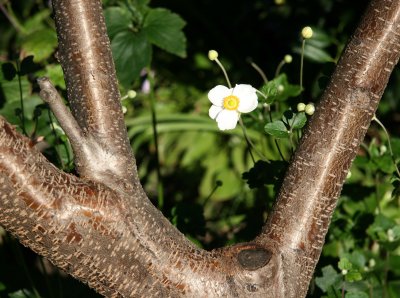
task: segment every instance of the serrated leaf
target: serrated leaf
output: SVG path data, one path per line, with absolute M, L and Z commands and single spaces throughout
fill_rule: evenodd
M 116 36 L 115 35 L 124 30 L 128 29 L 132 23 L 132 16 L 128 9 L 120 7 L 110 7 L 106 9 L 105 8 L 104 14 L 107 27 L 107 31 L 110 38 L 111 39 L 112 39 Z
M 284 123 L 280 120 L 276 120 L 274 121 L 266 124 L 264 128 L 267 133 L 275 137 L 276 138 L 288 138 L 289 136 L 289 132 L 287 128 Z
M 341 279 L 341 275 L 335 271 L 335 269 L 330 265 L 322 268 L 322 272 L 323 276 L 321 277 L 316 277 L 315 280 L 317 286 L 325 292 L 330 288 L 335 286 Z
M 111 46 L 116 68 L 118 78 L 121 84 L 125 87 L 129 87 L 132 82 L 139 77 L 141 70 L 149 65 L 151 61 L 151 57 L 152 49 L 144 33 L 140 32 L 136 34 L 130 31 L 122 31 L 116 35 L 112 41 Z
M 186 57 L 186 38 L 182 30 L 185 25 L 185 21 L 178 15 L 166 9 L 160 8 L 155 9 L 151 9 L 146 16 L 144 22 L 143 29 L 146 33 L 149 41 L 164 50 L 183 58 Z
M 348 282 L 354 282 L 362 280 L 362 276 L 360 272 L 357 270 L 350 270 L 345 276 L 345 280 Z
M 266 103 L 271 104 L 276 101 L 283 101 L 291 97 L 297 96 L 301 93 L 301 89 L 299 85 L 292 85 L 288 82 L 286 74 L 282 74 L 268 82 L 261 88 L 261 92 L 267 97 Z
M 57 39 L 55 31 L 47 28 L 45 28 L 34 32 L 26 37 L 22 43 L 22 48 L 26 53 L 28 55 L 33 55 L 34 57 L 33 62 L 40 62 L 50 57 L 50 56 L 54 51 L 57 46 Z
M 341 270 L 348 270 L 352 269 L 353 266 L 351 262 L 346 258 L 341 258 L 339 262 L 338 263 L 338 268 Z

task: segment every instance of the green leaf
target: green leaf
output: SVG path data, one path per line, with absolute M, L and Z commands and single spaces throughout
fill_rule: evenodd
M 13 64 L 8 62 L 9 63 L 6 63 L 2 64 L 1 69 L 2 67 L 2 75 L 4 78 L 5 79 L 9 81 L 13 80 L 17 72 L 16 69 Z
M 341 279 L 341 275 L 335 271 L 335 269 L 330 265 L 322 268 L 322 272 L 323 276 L 321 277 L 316 277 L 315 280 L 317 286 L 325 292 L 327 292 L 328 288 L 335 287 L 337 284 Z
M 341 270 L 349 270 L 353 268 L 351 267 L 353 267 L 351 262 L 346 258 L 341 258 L 339 262 L 338 263 L 338 268 Z
M 2 283 L 0 281 L 0 291 L 2 291 L 6 289 L 6 286 Z
M 40 67 L 38 64 L 34 63 L 34 57 L 32 56 L 26 56 L 22 61 L 20 67 L 20 75 L 24 75 L 33 73 L 41 68 Z
M 264 161 L 258 160 L 254 165 L 248 172 L 243 173 L 242 178 L 246 181 L 250 188 L 256 188 L 261 187 L 265 185 L 277 185 L 283 180 L 283 176 L 287 167 L 287 163 L 282 161 L 271 161 L 268 163 Z
M 61 88 L 65 90 L 66 89 L 64 77 L 63 72 L 61 65 L 57 64 L 48 64 L 50 65 L 46 65 L 45 72 L 45 76 L 49 78 L 50 80 L 55 86 L 59 86 Z
M 26 289 L 22 289 L 15 292 L 7 294 L 9 298 L 36 298 L 37 296 L 28 290 Z
M 362 280 L 362 276 L 360 272 L 357 270 L 350 270 L 345 276 L 345 280 L 348 282 L 354 282 Z
M 139 77 L 141 70 L 150 65 L 152 51 L 151 46 L 147 40 L 146 35 L 142 32 L 136 34 L 129 31 L 123 31 L 118 33 L 112 41 L 111 46 L 115 63 L 118 78 L 120 82 L 124 87 L 128 88 L 133 81 Z
M 276 101 L 284 101 L 289 98 L 297 96 L 301 93 L 301 89 L 299 85 L 292 85 L 288 82 L 286 74 L 282 74 L 268 82 L 261 88 L 261 92 L 267 97 L 266 103 L 271 104 Z
M 346 292 L 345 298 L 368 298 L 370 297 L 367 293 L 363 292 L 348 292 L 347 294 Z
M 186 38 L 182 30 L 185 25 L 185 21 L 178 15 L 166 9 L 160 8 L 155 9 L 151 9 L 146 16 L 144 22 L 143 29 L 146 33 L 149 41 L 164 50 L 183 58 L 186 57 Z
M 294 117 L 292 124 L 291 122 L 291 127 L 294 129 L 299 129 L 303 128 L 307 121 L 307 117 L 306 117 L 305 113 L 296 113 Z
M 307 121 L 307 118 L 304 112 L 296 113 L 294 113 L 290 110 L 286 110 L 288 111 L 285 111 L 282 118 L 283 122 L 287 124 L 290 128 L 295 129 L 300 129 L 304 126 Z
M 276 120 L 274 121 L 266 124 L 264 128 L 267 133 L 275 137 L 276 138 L 288 138 L 289 136 L 289 132 L 285 124 L 280 120 Z
M 312 44 L 306 42 L 304 49 L 304 56 L 309 59 L 316 62 L 323 63 L 330 62 L 334 62 L 334 60 L 328 52 Z
M 105 19 L 107 27 L 107 31 L 110 38 L 110 39 L 114 39 L 115 35 L 122 31 L 129 29 L 129 28 L 132 24 L 132 16 L 128 9 L 120 7 L 108 7 L 104 12 Z
M 37 63 L 49 58 L 56 48 L 57 46 L 57 39 L 55 31 L 47 28 L 45 28 L 34 32 L 26 37 L 23 42 L 22 45 L 23 50 L 25 51 L 27 55 L 33 55 L 34 57 L 33 61 Z
M 389 174 L 393 173 L 395 169 L 393 161 L 391 156 L 388 153 L 380 156 L 378 156 L 373 158 L 373 161 L 376 165 L 379 170 L 385 173 Z
M 24 30 L 25 29 L 24 33 L 32 33 L 37 30 L 45 28 L 46 24 L 46 19 L 50 21 L 50 17 L 51 13 L 50 9 L 44 9 L 44 8 L 34 15 L 27 18 L 26 19 L 23 25 Z

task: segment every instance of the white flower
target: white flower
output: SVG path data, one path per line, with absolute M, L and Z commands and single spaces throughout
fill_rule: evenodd
M 217 121 L 218 127 L 221 130 L 235 129 L 241 113 L 248 113 L 254 110 L 258 104 L 258 99 L 255 88 L 250 85 L 244 84 L 239 84 L 230 89 L 224 86 L 219 85 L 210 90 L 208 94 L 209 99 L 213 105 L 209 108 L 209 116 L 213 119 Z

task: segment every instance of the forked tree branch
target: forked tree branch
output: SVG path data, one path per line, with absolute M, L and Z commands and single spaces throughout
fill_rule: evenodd
M 393 69 L 399 60 L 400 52 L 400 1 L 383 0 L 372 1 L 342 56 L 328 86 L 323 95 L 310 122 L 288 169 L 273 211 L 269 217 L 261 235 L 257 239 L 257 244 L 272 241 L 281 249 L 287 263 L 296 264 L 285 273 L 285 280 L 302 284 L 297 293 L 299 297 L 306 294 L 308 286 L 306 280 L 310 280 L 321 252 L 327 230 L 347 173 L 370 124 Z
M 42 96 L 50 105 L 73 144 L 81 178 L 63 173 L 48 162 L 30 142 L 0 116 L 0 223 L 23 243 L 75 277 L 87 283 L 101 294 L 112 297 L 305 297 L 311 276 L 319 257 L 331 216 L 348 169 L 374 113 L 392 70 L 399 57 L 400 1 L 373 0 L 343 56 L 294 157 L 285 179 L 273 212 L 269 217 L 262 233 L 254 241 L 208 252 L 197 248 L 172 226 L 150 202 L 140 186 L 122 119 L 116 81 L 99 0 L 53 0 L 60 46 L 60 59 L 65 71 L 72 116 L 68 111 L 47 79 L 41 80 Z
M 58 54 L 64 73 L 71 110 L 85 137 L 93 140 L 92 145 L 86 147 L 84 151 L 74 147 L 76 157 L 77 155 L 76 165 L 78 173 L 82 176 L 97 181 L 104 181 L 105 176 L 109 179 L 113 176 L 118 180 L 126 180 L 127 185 L 132 184 L 139 187 L 134 160 L 127 135 L 120 100 L 120 95 L 113 61 L 100 1 L 70 0 L 54 0 L 53 5 L 58 38 L 59 42 Z M 100 155 L 107 151 L 107 158 Z

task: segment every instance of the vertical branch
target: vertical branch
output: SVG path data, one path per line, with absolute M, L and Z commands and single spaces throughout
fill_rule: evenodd
M 376 0 L 371 3 L 342 57 L 332 78 L 308 126 L 286 175 L 273 212 L 269 217 L 262 233 L 256 241 L 262 243 L 272 242 L 278 245 L 285 256 L 285 261 L 296 265 L 288 267 L 285 273 L 285 280 L 298 285 L 300 291 L 296 293 L 300 297 L 306 294 L 309 282 L 319 257 L 335 206 L 348 171 L 368 128 L 387 83 L 391 72 L 398 61 L 400 50 L 400 1 Z
M 79 0 L 53 0 L 53 4 L 59 44 L 59 58 L 64 71 L 71 111 L 84 134 L 96 140 L 97 146 L 106 152 L 114 156 L 118 156 L 118 161 L 114 164 L 108 165 L 108 169 L 95 168 L 99 161 L 93 158 L 92 154 L 81 151 L 74 153 L 86 161 L 76 165 L 78 172 L 82 175 L 91 178 L 92 172 L 108 171 L 120 178 L 138 183 L 134 160 L 127 135 L 120 100 L 120 95 L 110 48 L 110 43 L 108 38 L 100 0 L 93 1 Z M 84 169 L 90 164 L 90 170 Z

